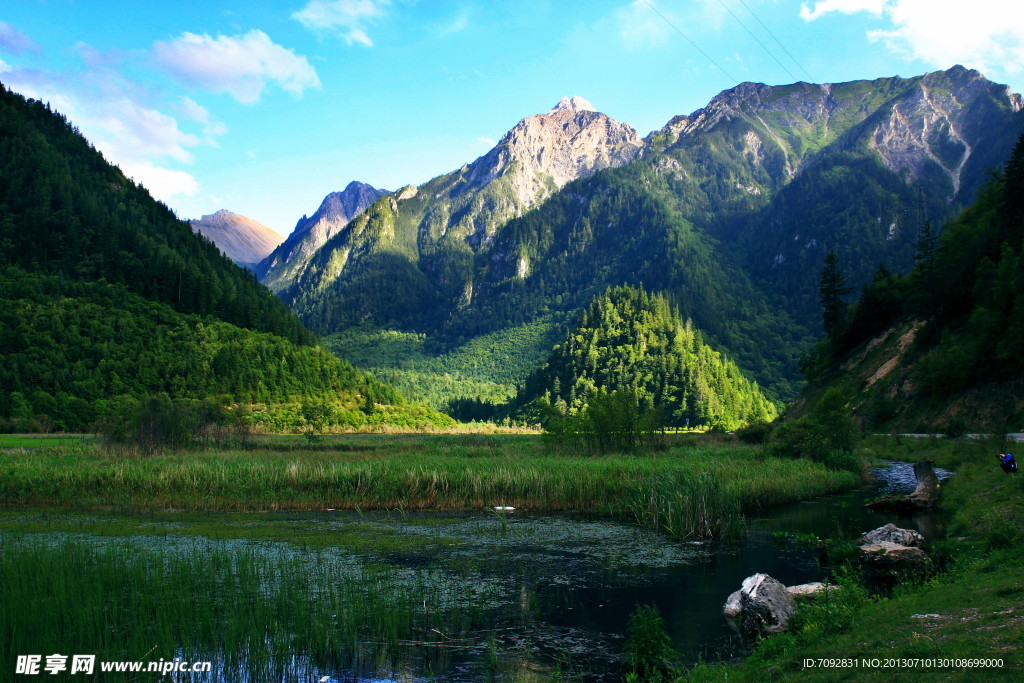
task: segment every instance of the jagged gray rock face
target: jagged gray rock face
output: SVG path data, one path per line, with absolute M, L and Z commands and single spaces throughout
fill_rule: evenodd
M 283 240 L 280 235 L 259 222 L 227 210 L 221 210 L 213 214 L 205 215 L 201 218 L 190 221 L 193 231 L 200 233 L 219 247 L 224 254 L 239 265 L 252 268 L 271 253 Z
M 364 183 L 353 181 L 343 191 L 330 193 L 325 197 L 317 211 L 311 216 L 303 216 L 297 223 L 289 237 L 259 263 L 255 270 L 259 280 L 275 292 L 286 288 L 299 276 L 311 257 L 328 241 L 346 227 L 349 222 L 387 192 Z
M 924 541 L 924 537 L 917 531 L 899 528 L 892 522 L 862 535 L 858 541 L 858 545 L 864 546 L 883 542 L 887 542 L 909 547 L 919 547 Z
M 624 164 L 635 158 L 644 144 L 631 125 L 618 122 L 597 111 L 585 99 L 574 97 L 570 99 L 564 98 L 549 112 L 524 118 L 503 137 L 492 152 L 474 164 L 471 173 L 488 175 L 513 175 L 520 200 L 526 208 L 532 206 L 551 192 L 550 183 L 559 188 L 571 181 L 591 174 L 601 169 Z M 550 178 L 549 183 L 538 181 L 538 176 Z
M 785 153 L 784 169 L 786 177 L 794 177 L 806 164 L 815 162 L 815 152 L 846 134 L 848 146 L 860 142 L 876 150 L 884 166 L 908 179 L 946 182 L 950 200 L 961 193 L 965 168 L 971 160 L 976 143 L 987 133 L 971 119 L 977 108 L 993 104 L 1019 113 L 1024 107 L 1021 97 L 1006 86 L 989 82 L 980 72 L 959 66 L 910 79 L 895 78 L 834 84 L 799 83 L 782 86 L 746 82 L 719 94 L 705 107 L 685 116 L 677 116 L 645 139 L 653 149 L 660 150 L 686 139 L 708 133 L 723 123 L 742 119 L 755 127 L 746 137 L 744 152 L 762 161 L 766 145 L 779 146 Z M 797 132 L 798 144 L 781 131 Z
M 498 224 L 525 212 L 573 180 L 590 175 L 599 170 L 628 163 L 638 156 L 644 144 L 636 130 L 599 112 L 586 99 L 564 97 L 547 113 L 526 117 L 504 135 L 492 150 L 466 167 L 461 174 L 464 185 L 456 189 L 456 196 L 478 191 L 499 180 L 506 203 L 492 218 L 482 224 L 476 220 L 483 211 L 470 211 L 470 215 L 447 227 L 479 239 L 493 233 Z

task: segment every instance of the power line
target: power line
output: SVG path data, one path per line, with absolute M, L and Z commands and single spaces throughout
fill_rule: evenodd
M 785 47 L 772 31 L 767 27 L 747 4 L 744 0 L 740 0 L 741 3 L 760 25 L 775 41 L 785 53 L 808 78 L 811 83 L 815 82 L 813 78 L 802 65 Z
M 737 22 L 758 44 L 794 81 L 799 80 L 789 70 L 757 37 L 722 0 L 718 0 L 719 3 Z
M 648 0 L 643 1 L 670 26 L 677 32 L 695 49 L 724 74 L 734 83 L 739 82 L 705 52 L 663 14 Z

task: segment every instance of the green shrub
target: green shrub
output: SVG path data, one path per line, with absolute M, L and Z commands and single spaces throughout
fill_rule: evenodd
M 830 634 L 847 630 L 853 625 L 856 613 L 870 598 L 858 574 L 848 566 L 837 571 L 834 576 L 834 589 L 826 590 L 819 594 L 810 602 L 800 607 L 789 621 L 791 631 L 807 638 L 826 637 Z
M 666 630 L 661 616 L 656 607 L 652 605 L 638 605 L 630 616 L 624 648 L 624 656 L 631 669 L 631 674 L 639 681 L 655 681 L 672 680 L 678 655 L 672 646 L 672 641 Z
M 767 441 L 773 428 L 772 423 L 763 422 L 756 422 L 736 430 L 735 434 L 742 443 L 751 444 L 762 444 Z
M 853 467 L 853 461 L 837 457 L 835 453 L 852 453 L 859 439 L 859 429 L 847 406 L 846 396 L 839 388 L 832 388 L 823 396 L 805 416 L 783 423 L 772 432 L 768 446 L 768 454 L 779 457 L 802 457 L 827 464 L 830 460 L 836 463 L 844 462 Z M 853 471 L 862 469 L 858 464 Z
M 211 418 L 198 401 L 181 399 L 173 400 L 165 393 L 146 397 L 136 402 L 125 402 L 122 406 L 124 412 L 110 415 L 104 422 L 102 434 L 108 441 L 133 446 L 148 455 L 160 450 L 181 450 L 197 440 Z

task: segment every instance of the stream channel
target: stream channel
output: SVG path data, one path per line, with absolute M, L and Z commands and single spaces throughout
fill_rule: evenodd
M 620 681 L 624 672 L 621 654 L 630 613 L 639 603 L 656 605 L 685 664 L 735 658 L 746 653 L 720 612 L 725 599 L 750 575 L 763 571 L 789 586 L 823 579 L 829 568 L 820 566 L 816 551 L 776 533 L 813 534 L 821 538 L 852 537 L 892 521 L 932 539 L 943 535 L 942 519 L 932 513 L 906 519 L 865 509 L 862 503 L 883 494 L 909 493 L 916 486 L 911 466 L 902 462 L 873 469 L 874 482 L 844 493 L 762 510 L 747 517 L 747 532 L 741 539 L 715 543 L 681 542 L 627 523 L 562 514 L 498 513 L 302 512 L 203 516 L 205 526 L 226 530 L 212 538 L 194 530 L 169 544 L 184 527 L 170 515 L 150 516 L 144 533 L 90 535 L 83 520 L 80 532 L 49 531 L 57 543 L 68 537 L 102 545 L 172 546 L 182 553 L 222 552 L 241 547 L 271 563 L 300 562 L 313 567 L 351 567 L 356 577 L 369 568 L 413 587 L 431 596 L 432 610 L 425 599 L 414 627 L 385 648 L 350 653 L 331 662 L 295 659 L 283 680 L 342 682 L 532 680 Z M 300 542 L 303 533 L 346 539 L 335 546 L 308 552 Z M 195 680 L 258 680 L 218 666 L 213 676 Z M 255 527 L 271 536 L 250 533 Z

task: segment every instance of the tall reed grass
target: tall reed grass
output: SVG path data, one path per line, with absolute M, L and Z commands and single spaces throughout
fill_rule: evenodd
M 138 458 L 105 451 L 98 444 L 21 453 L 0 453 L 0 504 L 115 508 L 127 511 L 175 510 L 222 511 L 347 509 L 462 510 L 509 506 L 548 511 L 577 510 L 631 519 L 681 538 L 722 536 L 735 529 L 740 510 L 809 498 L 856 485 L 857 476 L 804 460 L 764 458 L 755 447 L 728 445 L 679 445 L 654 454 L 638 455 L 583 456 L 548 453 L 537 436 L 468 435 L 464 436 L 341 437 L 309 450 L 296 449 L 295 442 L 248 451 L 206 451 Z
M 432 628 L 448 631 L 442 597 L 436 584 L 419 575 L 399 576 L 385 569 L 339 561 L 335 555 L 310 553 L 290 556 L 278 546 L 278 554 L 245 543 L 209 542 L 192 548 L 184 539 L 162 548 L 159 539 L 117 539 L 126 545 L 74 537 L 33 534 L 0 537 L 0 661 L 12 666 L 18 654 L 97 654 L 99 660 L 170 661 L 176 656 L 189 661 L 213 661 L 214 676 L 204 675 L 196 680 L 316 680 L 314 673 L 358 672 L 400 667 L 399 641 Z M 458 620 L 473 619 L 473 606 L 461 606 Z

